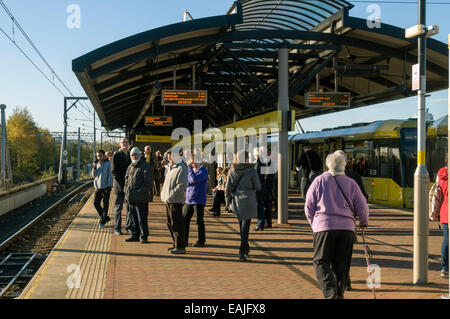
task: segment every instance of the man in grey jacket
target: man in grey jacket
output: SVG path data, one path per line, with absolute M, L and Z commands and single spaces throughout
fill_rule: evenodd
M 95 190 L 94 201 L 94 205 L 100 217 L 100 227 L 104 227 L 105 223 L 107 223 L 110 219 L 108 215 L 110 193 L 113 184 L 113 180 L 112 176 L 110 163 L 108 159 L 105 154 L 104 150 L 99 150 L 96 154 L 97 158 L 96 162 L 93 164 L 93 168 L 91 174 L 94 179 L 94 186 Z M 100 205 L 103 199 L 103 207 Z
M 171 254 L 182 254 L 186 253 L 185 246 L 185 228 L 182 213 L 183 205 L 185 201 L 185 195 L 188 179 L 188 170 L 186 164 L 182 161 L 175 163 L 171 156 L 171 152 L 166 152 L 167 160 L 169 164 L 167 169 L 167 173 L 161 193 L 161 199 L 166 205 L 167 225 L 173 240 L 173 246 L 168 249 Z
M 125 177 L 125 183 L 124 187 L 125 199 L 128 204 L 128 213 L 131 220 L 131 237 L 125 240 L 127 242 L 139 241 L 139 236 L 142 243 L 148 243 L 148 203 L 152 199 L 149 191 L 153 184 L 153 176 L 151 167 L 141 155 L 141 151 L 136 146 L 131 150 L 130 154 L 132 162 L 128 168 Z

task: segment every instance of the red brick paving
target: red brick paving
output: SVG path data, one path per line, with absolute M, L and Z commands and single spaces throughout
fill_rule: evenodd
M 247 263 L 238 261 L 239 227 L 236 218 L 228 213 L 222 213 L 222 217 L 213 217 L 206 210 L 212 206 L 210 198 L 205 210 L 205 217 L 207 246 L 202 248 L 188 247 L 186 255 L 172 255 L 166 250 L 171 244 L 171 239 L 167 228 L 164 207 L 157 197 L 155 203 L 150 203 L 149 224 L 149 244 L 131 243 L 124 242 L 127 236 L 113 236 L 104 298 L 137 299 L 146 298 L 175 299 L 179 298 L 198 299 L 246 298 L 265 299 L 314 299 L 323 298 L 317 284 L 312 263 L 312 231 L 302 212 L 302 203 L 296 192 L 291 191 L 289 225 L 278 225 L 274 217 L 273 228 L 258 232 L 253 231 L 257 220 L 252 221 L 250 236 L 250 257 Z M 378 298 L 438 298 L 442 295 L 448 293 L 448 280 L 440 277 L 440 249 L 442 235 L 437 223 L 430 223 L 429 252 L 429 284 L 425 286 L 412 286 L 412 231 L 413 227 L 412 212 L 405 210 L 371 205 L 370 227 L 367 233 L 368 243 L 373 253 L 372 263 L 381 266 L 381 287 L 375 291 Z M 373 294 L 366 284 L 367 275 L 362 243 L 355 244 L 352 263 L 351 276 L 353 290 L 346 293 L 345 298 L 366 299 L 373 299 Z M 190 243 L 194 243 L 197 238 L 197 228 L 194 216 L 191 222 Z

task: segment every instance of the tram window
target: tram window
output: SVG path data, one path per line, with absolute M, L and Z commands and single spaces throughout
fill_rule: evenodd
M 387 147 L 380 147 L 379 150 L 379 155 L 380 173 L 379 177 L 391 177 L 391 172 L 392 174 L 391 167 L 391 162 L 389 159 L 389 148 Z
M 401 177 L 400 158 L 400 152 L 398 147 L 393 147 L 390 149 L 390 153 L 392 168 L 392 176 L 394 180 L 397 184 L 401 185 Z

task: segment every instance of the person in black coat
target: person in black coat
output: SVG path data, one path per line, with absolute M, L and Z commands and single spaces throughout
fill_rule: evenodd
M 306 198 L 307 191 L 314 177 L 322 172 L 323 168 L 322 160 L 319 155 L 315 152 L 309 144 L 304 144 L 303 148 L 303 152 L 296 164 L 297 168 L 301 170 L 302 177 L 301 186 L 303 198 Z
M 112 159 L 111 165 L 111 169 L 113 178 L 113 191 L 115 195 L 114 211 L 115 221 L 115 226 L 114 230 L 116 235 L 121 235 L 121 218 L 122 210 L 125 198 L 124 189 L 126 172 L 131 162 L 130 152 L 128 150 L 130 145 L 128 138 L 122 138 L 120 141 L 120 150 L 115 153 Z M 130 220 L 126 220 L 126 229 L 130 231 Z
M 272 209 L 271 194 L 273 186 L 273 174 L 264 173 L 265 169 L 271 165 L 269 158 L 264 158 L 264 150 L 261 148 L 260 153 L 257 157 L 257 161 L 255 167 L 259 177 L 261 185 L 261 190 L 256 192 L 257 201 L 258 217 L 257 225 L 255 229 L 256 231 L 260 230 L 264 230 L 265 226 L 270 229 L 272 225 Z M 261 161 L 266 159 L 267 160 L 266 164 Z

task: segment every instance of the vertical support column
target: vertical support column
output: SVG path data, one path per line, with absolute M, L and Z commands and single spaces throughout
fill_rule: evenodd
M 195 90 L 196 88 L 195 82 L 196 78 L 196 76 L 195 63 L 192 67 L 192 89 Z
M 279 132 L 278 168 L 278 224 L 284 224 L 288 223 L 288 178 L 289 180 L 288 169 L 289 164 L 288 133 L 287 120 L 289 108 L 289 96 L 288 51 L 287 47 L 279 49 L 278 93 L 278 109 L 281 113 L 281 126 Z
M 81 147 L 80 132 L 80 128 L 78 128 L 78 141 L 77 158 L 77 180 L 81 179 L 80 178 L 80 163 Z
M 5 113 L 6 105 L 2 104 L 0 105 L 1 113 L 1 185 L 2 187 L 5 183 L 6 179 L 6 126 Z
M 176 87 L 176 77 L 177 71 L 176 73 L 176 69 L 174 66 L 173 71 L 173 88 L 175 91 Z
M 449 73 L 449 80 L 448 99 L 448 123 L 450 123 L 449 121 L 450 119 L 450 71 Z M 449 64 L 450 62 L 450 34 L 448 34 L 448 40 L 449 58 Z M 450 298 L 450 277 L 449 279 L 449 294 L 446 296 L 449 300 Z M 448 155 L 448 150 L 450 150 L 449 145 L 450 147 L 450 139 L 448 138 L 448 142 L 447 157 Z M 450 127 L 448 127 L 448 136 L 449 138 L 450 136 Z M 450 255 L 450 244 L 449 246 L 449 257 Z M 450 212 L 450 206 L 448 209 L 448 212 Z
M 419 36 L 418 41 L 418 58 L 420 78 L 420 84 L 418 92 L 418 118 L 417 122 L 418 126 L 417 139 L 417 166 L 414 177 L 414 243 L 413 274 L 413 284 L 428 284 L 428 226 L 428 188 L 429 178 L 426 166 L 426 140 L 425 105 L 426 83 L 426 41 L 425 34 Z M 419 24 L 426 25 L 425 13 L 426 0 L 419 0 Z

